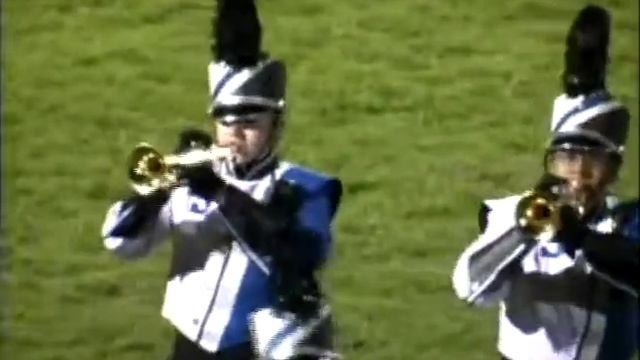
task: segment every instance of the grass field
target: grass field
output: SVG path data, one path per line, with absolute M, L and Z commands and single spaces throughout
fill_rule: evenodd
M 558 94 L 565 32 L 583 1 L 527 0 L 410 0 L 380 1 L 262 0 L 260 6 L 267 50 L 288 62 L 290 79 L 288 128 L 284 146 L 288 159 L 338 175 L 345 182 L 345 196 L 336 226 L 336 256 L 324 279 L 337 313 L 340 349 L 351 359 L 494 359 L 496 310 L 473 310 L 455 299 L 449 280 L 455 258 L 476 233 L 476 213 L 479 200 L 524 190 L 538 178 L 553 98 Z M 0 354 L 2 360 L 164 359 L 172 340 L 172 331 L 159 315 L 169 258 L 168 245 L 144 261 L 129 263 L 117 260 L 103 249 L 98 232 L 107 206 L 127 191 L 124 159 L 135 144 L 143 139 L 167 150 L 173 148 L 177 131 L 186 125 L 206 127 L 206 77 L 212 0 L 6 0 L 3 4 L 3 234 L 8 260 L 1 296 L 6 316 Z M 638 195 L 638 1 L 612 0 L 604 2 L 613 11 L 613 39 L 609 86 L 631 109 L 633 121 L 625 168 L 618 189 L 625 196 Z

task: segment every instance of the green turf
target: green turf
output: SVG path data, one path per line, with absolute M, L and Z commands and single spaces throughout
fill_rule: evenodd
M 264 0 L 260 2 L 267 49 L 288 62 L 290 79 L 288 129 L 284 148 L 290 159 L 338 175 L 345 182 L 345 193 L 336 228 L 336 257 L 325 277 L 338 319 L 340 349 L 351 359 L 494 359 L 496 310 L 472 310 L 454 298 L 449 278 L 456 256 L 474 236 L 478 200 L 527 189 L 540 174 L 541 154 L 547 134 L 552 100 L 558 93 L 565 31 L 583 1 L 527 0 L 412 0 L 378 1 Z M 163 359 L 172 341 L 171 330 L 159 315 L 169 256 L 168 245 L 143 262 L 129 263 L 117 260 L 103 249 L 98 232 L 107 206 L 127 191 L 124 158 L 138 141 L 147 140 L 166 150 L 173 148 L 177 131 L 186 125 L 205 126 L 209 22 L 213 0 L 8 0 L 3 2 L 3 188 L 4 241 L 8 242 L 10 262 L 2 295 L 8 317 L 8 338 L 0 346 L 3 360 L 132 359 Z M 609 86 L 631 109 L 634 121 L 619 191 L 626 196 L 638 195 L 638 1 L 608 0 L 614 24 Z

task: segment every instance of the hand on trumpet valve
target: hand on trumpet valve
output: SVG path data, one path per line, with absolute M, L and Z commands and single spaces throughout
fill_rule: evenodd
M 562 241 L 566 243 L 575 243 L 580 241 L 588 230 L 588 228 L 582 218 L 582 208 L 564 204 L 566 205 L 561 206 L 559 210 L 559 217 L 560 225 L 556 236 Z
M 207 133 L 199 129 L 188 128 L 182 131 L 179 135 L 178 143 L 174 151 L 177 154 L 184 153 L 190 150 L 198 148 L 201 149 L 205 149 L 210 148 L 213 144 L 213 140 L 211 136 Z
M 175 160 L 183 166 L 197 166 L 205 163 L 212 164 L 214 169 L 219 169 L 221 162 L 233 159 L 233 154 L 230 148 L 226 147 L 221 147 L 213 143 L 211 135 L 199 129 L 187 129 L 180 132 L 178 144 L 174 152 L 180 159 Z
M 554 175 L 550 173 L 545 173 L 538 181 L 534 187 L 534 192 L 543 192 L 553 196 L 560 197 L 567 184 L 567 179 Z

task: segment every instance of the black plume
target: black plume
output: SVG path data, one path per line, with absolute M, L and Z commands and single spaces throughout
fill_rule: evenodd
M 230 65 L 236 67 L 241 67 L 254 66 L 258 61 L 261 55 L 261 27 L 254 0 L 218 0 L 217 13 L 217 18 L 213 27 L 213 35 L 215 43 L 212 46 L 212 50 L 215 56 L 218 61 L 224 61 Z
M 581 10 L 571 26 L 566 39 L 565 62 L 565 67 L 562 80 L 566 93 L 572 97 L 590 93 L 596 90 L 605 89 L 606 68 L 608 61 L 608 50 L 610 34 L 610 16 L 606 9 L 593 5 L 588 5 Z

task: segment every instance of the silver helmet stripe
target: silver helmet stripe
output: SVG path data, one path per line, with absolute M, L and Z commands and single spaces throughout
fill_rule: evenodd
M 246 68 L 239 71 L 235 71 L 230 79 L 225 83 L 222 86 L 215 99 L 233 95 L 239 87 L 246 83 L 250 79 L 251 79 L 256 72 L 259 71 L 259 68 Z
M 591 119 L 599 115 L 611 112 L 622 107 L 622 105 L 615 101 L 607 101 L 581 111 L 563 119 L 557 124 L 554 131 L 559 132 L 578 130 L 580 127 Z
M 260 105 L 276 109 L 284 109 L 284 99 L 279 99 L 262 96 L 259 94 L 244 94 L 239 89 L 246 85 L 259 75 L 262 70 L 268 65 L 272 63 L 273 59 L 269 59 L 261 62 L 257 66 L 245 68 L 236 69 L 223 62 L 211 62 L 208 67 L 209 89 L 212 100 L 210 111 L 216 106 L 230 106 L 246 104 L 256 105 Z
M 212 98 L 214 98 L 215 99 L 222 89 L 222 88 L 234 75 L 234 70 L 230 68 L 230 69 L 227 70 L 225 74 L 215 86 L 214 90 L 211 92 Z

